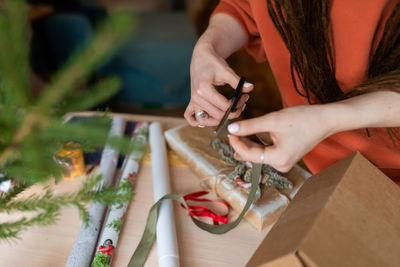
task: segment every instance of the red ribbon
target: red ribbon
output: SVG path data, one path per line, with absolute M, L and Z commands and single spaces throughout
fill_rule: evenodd
M 198 198 L 200 197 L 209 193 L 210 192 L 204 191 L 198 191 L 200 192 L 195 192 L 184 196 L 185 201 L 209 202 L 214 202 L 212 201 L 218 202 L 226 206 L 227 210 L 226 214 L 222 215 L 219 215 L 214 212 L 205 206 L 199 205 L 188 205 L 190 215 L 200 217 L 208 217 L 212 218 L 213 222 L 214 225 L 218 225 L 221 223 L 225 224 L 229 221 L 227 217 L 229 213 L 230 209 L 229 205 L 226 201 L 220 200 L 212 200 L 205 198 Z M 181 206 L 184 208 L 183 204 Z

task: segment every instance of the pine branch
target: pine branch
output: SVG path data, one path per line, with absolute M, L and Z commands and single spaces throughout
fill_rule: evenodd
M 13 199 L 15 197 L 20 193 L 27 189 L 30 186 L 26 183 L 19 183 L 15 185 L 14 185 L 8 193 L 3 196 L 0 197 L 0 207 L 6 205 L 6 203 Z
M 26 116 L 22 123 L 20 128 L 17 130 L 11 143 L 0 155 L 0 168 L 4 167 L 4 165 L 9 158 L 13 156 L 13 153 L 15 153 L 20 142 L 24 139 L 26 135 L 30 134 L 34 125 L 42 125 L 45 123 L 46 119 L 42 116 L 38 114 L 34 113 L 33 113 L 26 115 Z
M 78 202 L 72 204 L 78 209 L 79 215 L 86 226 L 87 226 L 90 220 L 90 215 L 88 211 L 87 211 L 83 205 Z
M 56 220 L 56 219 L 59 214 L 59 210 L 55 208 L 53 209 L 49 209 L 45 211 L 38 214 L 30 219 L 24 217 L 16 221 L 3 223 L 0 223 L 0 240 L 3 239 L 7 240 L 8 239 L 16 239 L 22 230 L 35 225 L 40 226 L 45 226 L 53 224 Z
M 74 89 L 84 81 L 102 60 L 110 56 L 131 33 L 132 16 L 121 12 L 113 14 L 104 24 L 93 39 L 83 51 L 74 55 L 67 63 L 61 71 L 57 73 L 36 102 L 32 103 L 29 85 L 29 59 L 26 38 L 26 17 L 25 0 L 7 0 L 1 4 L 0 13 L 0 90 L 0 126 L 2 130 L 0 134 L 0 172 L 12 177 L 16 184 L 9 193 L 0 196 L 0 211 L 9 213 L 29 211 L 38 213 L 33 217 L 20 219 L 15 221 L 0 223 L 0 239 L 16 238 L 22 230 L 35 225 L 46 225 L 54 223 L 62 207 L 74 205 L 85 223 L 90 219 L 85 205 L 91 201 L 112 205 L 122 205 L 132 199 L 131 185 L 123 184 L 120 189 L 104 188 L 98 191 L 92 189 L 100 182 L 101 177 L 89 177 L 78 192 L 59 195 L 54 195 L 51 189 L 46 188 L 43 196 L 34 195 L 21 199 L 16 197 L 31 185 L 53 177 L 60 177 L 64 169 L 54 162 L 53 156 L 66 141 L 80 142 L 83 152 L 104 146 L 107 140 L 112 146 L 127 150 L 128 139 L 107 139 L 110 123 L 109 118 L 101 117 L 95 118 L 91 121 L 64 124 L 61 114 L 70 110 L 91 107 L 115 93 L 119 83 L 116 79 L 110 78 L 79 95 L 72 95 Z
M 88 186 L 92 186 L 94 184 L 91 180 L 89 183 L 84 183 L 80 192 L 72 194 L 53 195 L 52 191 L 48 189 L 43 196 L 36 196 L 36 194 L 30 196 L 24 199 L 16 201 L 9 201 L 0 207 L 0 212 L 5 212 L 9 213 L 13 211 L 30 211 L 47 210 L 54 207 L 60 208 L 64 206 L 81 204 L 90 202 L 92 200 L 103 204 L 112 205 L 121 205 L 131 200 L 133 194 L 131 190 L 129 191 L 125 190 L 121 192 L 116 189 L 108 187 L 98 191 L 90 190 Z M 102 178 L 96 177 L 96 185 Z
M 69 91 L 73 89 L 89 75 L 93 69 L 97 66 L 113 51 L 126 39 L 131 30 L 131 26 L 133 23 L 131 15 L 122 12 L 118 12 L 110 16 L 106 21 L 101 29 L 87 47 L 80 53 L 70 59 L 65 66 L 54 78 L 50 84 L 42 94 L 37 104 L 39 110 L 45 111 L 59 103 L 66 95 Z
M 79 196 L 82 196 L 87 194 L 94 188 L 95 188 L 98 183 L 103 179 L 102 175 L 90 175 L 84 180 L 81 188 L 79 192 L 78 193 Z
M 2 82 L 6 84 L 8 88 L 12 88 L 13 92 L 3 91 L 5 96 L 14 107 L 17 108 L 28 104 L 28 88 L 28 50 L 26 44 L 26 23 L 27 19 L 24 0 L 5 1 L 3 12 L 0 15 L 0 30 L 1 34 L 0 41 L 0 63 L 0 75 L 2 79 Z
M 89 88 L 82 92 L 78 94 L 74 94 L 74 96 L 69 98 L 56 109 L 59 114 L 64 114 L 68 112 L 84 110 L 89 109 L 102 102 L 108 99 L 118 91 L 120 87 L 120 80 L 114 77 L 115 78 L 108 78 L 96 84 L 91 88 Z
M 42 226 L 54 223 L 60 209 L 67 206 L 75 206 L 77 209 L 82 220 L 87 224 L 91 219 L 85 205 L 91 201 L 93 201 L 109 205 L 122 205 L 131 200 L 133 196 L 132 187 L 132 183 L 129 181 L 121 186 L 117 189 L 109 188 L 104 188 L 98 191 L 93 190 L 101 180 L 101 176 L 91 176 L 84 181 L 79 192 L 72 194 L 53 195 L 51 189 L 47 189 L 43 196 L 32 195 L 22 200 L 10 201 L 2 201 L 3 205 L 0 205 L 0 212 L 5 212 L 10 213 L 15 211 L 30 212 L 34 211 L 40 213 L 29 220 L 25 218 L 12 222 L 0 223 L 0 239 L 11 238 L 16 238 L 21 231 L 26 228 L 35 225 Z M 129 186 L 130 190 L 126 190 Z

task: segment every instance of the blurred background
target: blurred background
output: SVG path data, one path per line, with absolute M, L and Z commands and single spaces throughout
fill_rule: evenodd
M 29 0 L 30 40 L 31 51 L 30 55 L 31 65 L 34 74 L 35 94 L 39 94 L 41 86 L 50 80 L 52 76 L 74 53 L 80 49 L 93 34 L 96 27 L 109 12 L 122 9 L 131 12 L 137 19 L 136 29 L 129 41 L 99 67 L 88 83 L 95 82 L 110 75 L 119 76 L 122 82 L 122 87 L 118 94 L 94 109 L 109 107 L 114 112 L 181 117 L 190 98 L 190 63 L 192 51 L 197 39 L 206 28 L 211 13 L 218 3 L 218 0 Z M 258 116 L 281 108 L 280 96 L 270 69 L 267 63 L 257 63 L 243 51 L 238 51 L 227 60 L 240 76 L 245 76 L 247 80 L 255 84 L 255 89 L 252 93 L 243 116 L 248 117 Z M 233 90 L 225 87 L 220 89 L 227 97 Z M 81 90 L 85 90 L 84 84 Z

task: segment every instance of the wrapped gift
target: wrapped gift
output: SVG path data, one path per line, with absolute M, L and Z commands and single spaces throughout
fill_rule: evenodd
M 209 127 L 201 128 L 192 127 L 187 125 L 183 125 L 164 132 L 169 145 L 190 167 L 197 174 L 214 190 L 217 195 L 229 203 L 236 212 L 241 212 L 246 202 L 248 194 L 249 193 L 232 180 L 227 177 L 235 169 L 235 165 L 222 160 L 217 151 L 210 145 L 211 141 L 214 137 L 213 132 L 213 128 Z M 253 204 L 245 215 L 245 219 L 253 225 L 256 229 L 261 230 L 273 224 L 279 217 L 309 175 L 305 170 L 297 166 L 284 176 L 294 185 L 289 189 L 280 189 L 270 186 L 264 188 L 260 199 Z

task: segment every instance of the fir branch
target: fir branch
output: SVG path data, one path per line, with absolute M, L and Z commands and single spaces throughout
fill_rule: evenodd
M 122 193 L 124 192 L 131 191 L 132 191 L 133 183 L 131 180 L 127 179 L 126 179 L 122 181 L 121 181 L 118 187 L 118 191 Z
M 65 194 L 53 196 L 51 189 L 47 189 L 43 196 L 32 195 L 24 199 L 13 201 L 7 201 L 0 206 L 0 212 L 5 212 L 10 213 L 14 211 L 35 211 L 40 213 L 29 220 L 25 218 L 12 222 L 0 223 L 0 239 L 16 238 L 21 231 L 26 228 L 35 225 L 42 226 L 54 223 L 62 207 L 71 206 L 76 206 L 80 216 L 84 223 L 88 224 L 90 217 L 88 212 L 84 205 L 92 201 L 94 201 L 109 205 L 121 205 L 125 204 L 131 200 L 133 195 L 132 190 L 127 190 L 129 185 L 131 189 L 132 184 L 128 183 L 122 185 L 122 190 L 110 188 L 106 187 L 98 191 L 92 190 L 101 180 L 101 176 L 93 176 L 84 181 L 80 190 L 74 194 Z
M 37 104 L 39 110 L 48 111 L 50 107 L 53 107 L 63 99 L 69 91 L 73 89 L 89 75 L 91 71 L 97 66 L 113 51 L 126 39 L 129 33 L 131 33 L 131 27 L 133 24 L 133 19 L 131 14 L 122 12 L 117 12 L 109 17 L 94 38 L 82 52 L 72 57 L 62 70 L 58 73 L 56 75 L 50 84 L 45 90 L 40 97 Z
M 9 192 L 1 196 L 0 197 L 0 207 L 4 206 L 8 202 L 18 195 L 20 193 L 27 189 L 30 186 L 26 183 L 24 183 L 20 182 L 20 183 L 15 184 L 10 190 Z
M 115 189 L 108 187 L 104 188 L 104 186 L 100 191 L 96 191 L 91 194 L 90 197 L 93 201 L 108 205 L 118 205 L 116 206 L 122 205 L 128 202 L 132 199 L 133 195 L 132 189 L 130 192 L 125 191 L 122 193 Z
M 77 202 L 72 204 L 78 209 L 79 215 L 80 216 L 86 227 L 87 226 L 88 226 L 90 219 L 90 215 L 89 213 L 81 203 Z
M 71 111 L 76 111 L 85 110 L 89 109 L 102 102 L 108 99 L 118 91 L 120 87 L 120 80 L 114 77 L 110 77 L 96 84 L 91 88 L 89 88 L 84 91 L 79 93 L 75 93 L 73 97 L 69 97 L 63 104 L 58 107 L 58 114 L 64 114 Z
M 21 124 L 21 127 L 17 130 L 11 143 L 0 155 L 0 168 L 4 167 L 4 165 L 9 158 L 11 157 L 14 152 L 16 152 L 19 144 L 25 137 L 27 135 L 31 133 L 32 131 L 32 127 L 36 125 L 41 125 L 43 126 L 47 120 L 42 116 L 36 113 L 32 113 L 27 115 Z
M 15 108 L 27 105 L 28 103 L 28 51 L 26 41 L 26 22 L 27 20 L 25 4 L 23 0 L 7 0 L 4 5 L 4 9 L 0 15 L 0 30 L 1 34 L 0 39 L 0 61 L 0 76 L 8 88 L 12 88 L 12 92 L 7 90 L 3 91 Z
M 0 207 L 0 212 L 5 212 L 9 213 L 13 211 L 31 211 L 46 210 L 52 208 L 60 208 L 66 206 L 73 205 L 77 206 L 77 203 L 87 203 L 92 200 L 103 204 L 112 205 L 122 205 L 132 199 L 133 193 L 130 191 L 125 190 L 121 192 L 116 189 L 106 187 L 96 191 L 95 190 L 89 191 L 87 188 L 83 189 L 86 193 L 85 194 L 81 193 L 54 195 L 51 190 L 47 190 L 44 195 L 41 196 L 33 195 L 17 201 L 9 201 Z M 96 181 L 101 181 L 97 177 Z M 93 185 L 89 183 L 85 185 Z
M 128 154 L 131 150 L 132 152 L 132 143 L 129 138 L 125 137 L 126 136 L 122 137 L 112 136 L 108 138 L 107 143 L 108 144 L 112 147 L 118 147 L 119 151 L 119 153 L 124 154 Z
M 84 152 L 93 150 L 94 148 L 103 147 L 105 146 L 107 140 L 111 122 L 111 118 L 104 116 L 93 116 L 81 121 L 78 121 L 66 123 L 56 120 L 50 122 L 46 130 L 42 135 L 51 140 L 57 140 L 60 144 L 71 140 L 77 143 L 81 144 L 81 148 Z
M 12 222 L 0 223 L 0 239 L 13 239 L 18 238 L 19 233 L 23 230 L 27 228 L 35 225 L 40 226 L 45 226 L 55 223 L 56 219 L 59 214 L 59 210 L 56 208 L 52 208 L 38 214 L 30 219 L 24 217 L 18 220 Z
M 79 96 L 67 97 L 76 86 L 81 84 L 101 61 L 109 56 L 131 32 L 132 15 L 119 12 L 111 16 L 84 50 L 74 55 L 54 78 L 40 96 L 37 102 L 31 103 L 29 89 L 29 61 L 26 37 L 26 17 L 25 0 L 7 0 L 1 5 L 0 14 L 0 67 L 0 125 L 2 132 L 0 139 L 0 171 L 13 178 L 16 183 L 10 193 L 0 196 L 0 211 L 9 213 L 29 211 L 38 213 L 33 217 L 20 219 L 15 221 L 0 223 L 0 239 L 16 238 L 22 230 L 35 225 L 46 225 L 54 223 L 62 207 L 75 205 L 82 219 L 87 223 L 90 218 L 85 206 L 90 200 L 112 205 L 122 205 L 132 198 L 132 190 L 127 190 L 129 184 L 123 184 L 119 189 L 105 188 L 98 191 L 92 189 L 101 181 L 100 177 L 89 178 L 78 192 L 58 195 L 54 195 L 52 189 L 46 189 L 43 196 L 32 195 L 23 199 L 16 198 L 17 195 L 33 184 L 54 177 L 60 177 L 63 169 L 53 161 L 54 154 L 65 141 L 79 141 L 84 151 L 103 146 L 107 140 L 110 121 L 100 117 L 88 122 L 63 124 L 60 114 L 53 112 L 57 107 L 61 107 L 62 101 L 70 108 L 83 108 L 95 105 L 98 101 L 102 101 L 114 93 L 119 84 L 115 79 L 108 79 Z M 112 146 L 129 147 L 127 140 L 109 140 Z
M 82 186 L 80 190 L 77 194 L 79 195 L 77 196 L 83 196 L 89 193 L 94 188 L 103 180 L 103 176 L 101 175 L 90 175 L 84 180 Z

